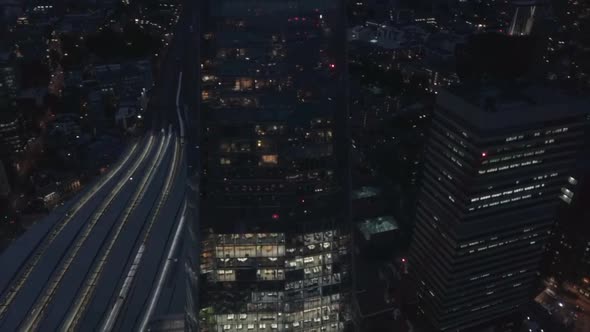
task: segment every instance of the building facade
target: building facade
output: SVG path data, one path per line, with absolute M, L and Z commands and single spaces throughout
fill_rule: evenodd
M 572 179 L 570 173 L 581 148 L 590 122 L 588 103 L 559 95 L 552 90 L 535 88 L 511 89 L 484 89 L 463 87 L 452 91 L 440 91 L 425 154 L 424 176 L 417 208 L 416 228 L 410 251 L 410 267 L 418 288 L 419 313 L 425 316 L 435 331 L 464 331 L 517 311 L 520 305 L 531 299 L 531 287 L 536 279 L 543 248 L 553 223 L 557 205 L 567 198 Z
M 2 104 L 6 103 L 11 104 L 16 97 L 17 88 L 18 88 L 17 74 L 14 66 L 3 59 L 0 59 L 0 101 Z
M 508 28 L 508 34 L 512 36 L 526 36 L 531 34 L 535 22 L 538 18 L 543 16 L 545 11 L 549 5 L 548 5 L 547 1 L 541 0 L 514 0 L 511 2 L 513 9 L 512 19 Z
M 198 179 L 200 192 L 192 197 L 199 209 L 193 209 L 192 235 L 200 255 L 192 259 L 189 268 L 191 295 L 188 305 L 187 326 L 190 330 L 216 331 L 342 331 L 347 321 L 347 282 L 349 278 L 349 250 L 350 240 L 348 204 L 347 118 L 344 10 L 339 0 L 300 0 L 296 1 L 246 0 L 236 1 L 204 1 L 200 9 L 200 54 L 199 157 L 200 163 Z
M 0 156 L 7 157 L 24 151 L 26 143 L 26 135 L 23 116 L 10 108 L 6 114 L 0 114 Z

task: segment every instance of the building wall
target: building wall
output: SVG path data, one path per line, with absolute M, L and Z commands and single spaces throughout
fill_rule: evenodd
M 471 125 L 456 113 L 451 113 L 439 107 L 435 113 L 425 154 L 424 178 L 417 209 L 417 223 L 411 250 L 411 269 L 418 285 L 419 310 L 436 329 L 454 331 L 484 323 L 512 312 L 530 298 L 531 287 L 536 277 L 543 248 L 551 227 L 562 190 L 567 184 L 569 174 L 582 144 L 584 133 L 588 126 L 588 118 L 583 115 L 573 115 L 547 121 L 531 118 L 530 122 L 513 126 L 509 117 L 505 121 L 506 125 L 487 130 Z M 512 116 L 498 111 L 496 117 Z
M 11 102 L 16 96 L 17 86 L 18 88 L 17 74 L 15 69 L 13 66 L 6 64 L 0 64 L 0 100 L 5 101 Z
M 200 90 L 199 130 L 200 162 L 198 209 L 194 209 L 193 236 L 199 243 L 200 258 L 192 260 L 192 274 L 200 288 L 189 302 L 199 313 L 192 313 L 203 331 L 267 331 L 286 330 L 299 331 L 322 328 L 326 331 L 341 331 L 347 319 L 345 288 L 349 277 L 348 249 L 350 238 L 349 227 L 345 138 L 347 129 L 345 39 L 342 8 L 338 0 L 310 1 L 244 1 L 211 1 L 201 7 Z
M 5 151 L 1 151 L 0 153 L 16 154 L 21 152 L 25 149 L 26 140 L 24 128 L 24 121 L 21 115 L 14 112 L 14 114 L 5 114 L 0 121 L 0 143 Z M 12 110 L 8 111 L 12 113 Z

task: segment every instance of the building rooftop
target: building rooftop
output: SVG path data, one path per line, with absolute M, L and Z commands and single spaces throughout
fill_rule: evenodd
M 99 65 L 94 67 L 94 72 L 96 80 L 101 88 L 112 88 L 120 97 L 133 97 L 138 98 L 141 91 L 151 88 L 153 81 L 151 73 L 151 63 L 147 60 L 139 60 L 137 61 L 127 62 L 119 64 L 111 64 Z
M 65 15 L 62 20 L 56 28 L 56 31 L 63 33 L 69 33 L 73 32 L 80 33 L 88 33 L 93 32 L 97 30 L 101 22 L 104 18 L 101 12 L 84 12 L 86 13 L 69 14 Z
M 367 186 L 364 186 L 354 191 L 353 190 L 352 195 L 353 199 L 361 199 L 373 197 L 378 196 L 380 195 L 381 191 L 379 188 Z
M 393 26 L 382 24 L 367 22 L 366 25 L 352 27 L 348 32 L 348 37 L 349 41 L 358 41 L 375 45 L 387 49 L 406 49 L 422 45 L 428 36 L 428 33 L 418 25 Z
M 438 92 L 437 103 L 439 108 L 460 118 L 469 125 L 484 130 L 521 127 L 527 125 L 587 114 L 590 114 L 590 99 L 568 95 L 563 92 L 544 86 L 530 86 L 522 87 L 513 85 L 503 86 L 484 86 L 463 85 L 446 90 L 442 89 Z
M 395 220 L 393 216 L 378 216 L 380 217 L 365 219 L 357 226 L 367 241 L 371 239 L 371 236 L 378 234 L 387 232 L 395 230 L 399 228 L 397 221 Z
M 185 330 L 184 319 L 184 314 L 173 314 L 169 315 L 160 317 L 156 317 L 150 320 L 148 330 L 155 332 L 180 332 Z

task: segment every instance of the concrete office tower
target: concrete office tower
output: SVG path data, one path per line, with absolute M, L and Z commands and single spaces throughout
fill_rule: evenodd
M 339 0 L 214 0 L 204 1 L 200 9 L 200 107 L 198 111 L 200 138 L 200 192 L 197 198 L 199 208 L 193 223 L 192 236 L 199 244 L 199 257 L 192 260 L 189 267 L 191 287 L 187 318 L 188 329 L 206 331 L 342 331 L 347 320 L 346 286 L 349 272 L 348 190 L 346 68 L 344 8 Z
M 418 201 L 416 227 L 410 251 L 410 269 L 417 282 L 419 309 L 436 331 L 461 331 L 490 322 L 518 310 L 519 306 L 531 299 L 531 287 L 535 280 L 544 245 L 553 222 L 557 204 L 568 199 L 570 172 L 584 142 L 584 135 L 590 124 L 589 102 L 558 94 L 554 90 L 532 87 L 521 89 L 508 87 L 499 89 L 468 87 L 462 87 L 439 93 L 425 153 L 424 177 Z

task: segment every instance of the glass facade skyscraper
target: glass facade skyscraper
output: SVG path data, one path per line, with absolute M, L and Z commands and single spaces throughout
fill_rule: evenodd
M 546 239 L 553 224 L 557 203 L 571 199 L 571 170 L 584 143 L 590 122 L 588 103 L 564 96 L 552 90 L 537 88 L 512 89 L 464 88 L 439 93 L 425 154 L 424 178 L 418 203 L 415 234 L 410 250 L 410 268 L 418 287 L 419 310 L 428 320 L 434 330 L 457 331 L 480 325 L 513 312 L 521 305 L 532 298 L 531 293 Z
M 190 295 L 187 322 L 191 330 L 215 331 L 341 331 L 347 319 L 346 283 L 349 277 L 349 230 L 348 197 L 346 76 L 344 12 L 340 0 L 216 0 L 204 1 L 200 9 L 200 103 L 198 111 L 200 173 L 192 177 L 192 184 L 200 187 L 193 195 L 192 235 L 198 251 L 189 264 Z
M 513 0 L 511 3 L 514 9 L 513 17 L 508 28 L 508 34 L 512 36 L 525 36 L 530 35 L 534 24 L 538 16 L 543 16 L 544 7 L 549 5 L 544 0 Z

